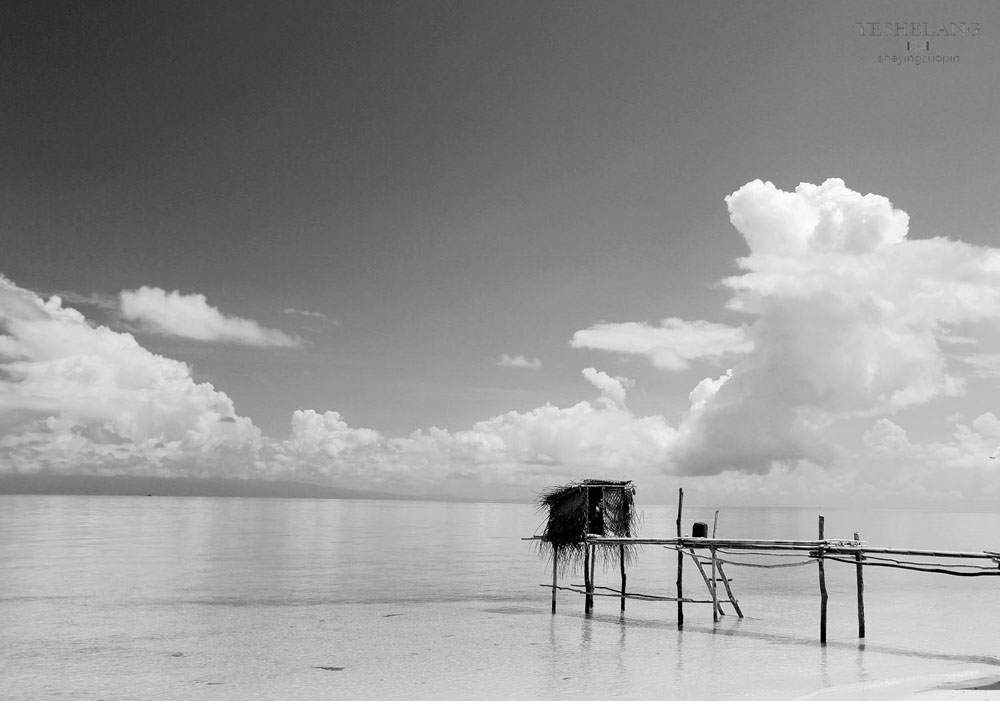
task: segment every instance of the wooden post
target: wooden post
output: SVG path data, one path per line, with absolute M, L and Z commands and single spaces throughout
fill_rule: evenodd
M 584 492 L 584 531 L 583 535 L 585 552 L 584 565 L 585 609 L 585 615 L 590 615 L 593 605 L 593 592 L 591 575 L 592 571 L 591 564 L 591 551 L 588 539 L 590 532 L 590 515 L 589 496 L 590 490 L 586 487 L 581 487 Z
M 821 601 L 820 632 L 820 641 L 822 645 L 826 645 L 827 639 L 827 610 L 828 596 L 825 579 L 824 557 L 823 554 L 824 550 L 821 544 L 817 550 L 817 555 Z M 821 541 L 825 540 L 825 517 L 819 514 L 818 527 L 818 539 Z
M 626 584 L 627 580 L 625 562 L 625 545 L 621 544 L 619 547 L 621 583 L 621 593 L 620 610 L 624 613 L 626 606 Z
M 722 562 L 718 562 L 717 565 L 719 574 L 724 584 L 728 597 L 736 612 L 739 618 L 743 618 L 744 616 L 725 573 L 722 566 Z
M 736 598 L 733 593 L 732 588 L 723 569 L 722 562 L 718 561 L 716 564 L 719 576 L 723 582 L 729 599 L 733 607 L 739 618 L 743 618 L 744 616 Z M 712 534 L 713 540 L 717 535 L 717 529 L 719 517 L 719 510 L 716 510 L 715 515 Z
M 856 554 L 857 602 L 858 604 L 858 632 L 859 638 L 864 639 L 866 635 L 864 605 L 864 590 L 863 567 L 862 563 L 863 559 L 863 555 L 859 548 Z M 859 533 L 855 531 L 854 538 L 856 541 L 860 541 Z
M 711 590 L 713 602 L 713 620 L 717 622 L 720 614 L 724 615 L 718 602 L 717 591 L 717 579 L 718 573 L 716 552 L 715 548 L 711 548 L 712 568 Z M 716 539 L 719 515 L 719 510 L 715 510 L 714 516 L 712 534 L 712 538 Z
M 589 597 L 590 603 L 590 608 L 592 611 L 594 604 L 595 578 L 596 554 L 596 545 L 591 545 L 590 574 L 590 593 Z
M 677 605 L 678 627 L 679 629 L 683 627 L 684 619 L 683 604 L 682 600 L 683 596 L 683 562 L 684 554 L 682 549 L 678 546 L 677 555 L 677 576 L 676 583 Z M 679 488 L 678 509 L 676 523 L 676 534 L 677 538 L 681 538 L 683 497 L 683 488 Z
M 694 548 L 691 546 L 688 550 L 698 569 L 702 577 L 708 591 L 709 595 L 713 595 L 713 584 L 705 570 Z M 720 614 L 725 615 L 716 599 L 713 596 L 713 620 L 717 621 Z
M 718 622 L 721 612 L 721 606 L 718 601 L 717 590 L 717 573 L 716 552 L 715 548 L 711 548 L 711 572 L 712 576 L 711 583 L 711 591 L 713 606 L 713 621 Z M 716 511 L 716 516 L 719 514 Z
M 557 594 L 558 572 L 558 547 L 553 544 L 553 569 L 551 610 L 552 614 L 556 613 Z

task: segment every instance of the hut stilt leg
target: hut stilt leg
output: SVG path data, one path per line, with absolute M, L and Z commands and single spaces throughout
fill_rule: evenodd
M 625 546 L 623 544 L 619 546 L 621 585 L 621 590 L 620 610 L 624 613 L 626 605 L 626 583 L 627 581 L 625 563 Z
M 857 590 L 858 614 L 858 636 L 862 639 L 866 638 L 866 633 L 864 603 L 864 589 L 863 568 L 862 563 L 863 559 L 863 555 L 860 550 L 856 554 L 856 568 Z M 857 542 L 860 540 L 858 532 L 854 532 L 854 538 Z
M 825 579 L 824 552 L 823 547 L 819 546 L 817 553 L 818 568 L 821 599 L 820 632 L 820 641 L 822 645 L 826 645 L 827 641 L 827 610 L 828 596 Z M 825 540 L 825 517 L 819 514 L 818 527 L 819 541 Z
M 590 596 L 588 597 L 590 600 L 590 610 L 594 611 L 594 586 L 595 582 L 594 577 L 594 570 L 596 569 L 597 561 L 597 545 L 590 545 Z
M 677 574 L 676 583 L 677 611 L 678 629 L 683 628 L 684 620 L 683 601 L 683 565 L 684 553 L 682 549 L 678 546 L 677 555 Z M 682 525 L 683 488 L 679 488 L 678 509 L 676 523 L 676 535 L 678 539 L 682 537 Z
M 556 614 L 558 577 L 558 558 L 559 548 L 554 546 L 553 549 L 553 567 L 552 590 L 551 610 L 552 614 Z
M 585 599 L 585 614 L 589 615 L 592 609 L 593 603 L 593 591 L 591 577 L 591 551 L 589 543 L 584 542 L 584 577 Z

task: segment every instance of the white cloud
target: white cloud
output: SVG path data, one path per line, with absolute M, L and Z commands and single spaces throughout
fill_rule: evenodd
M 702 379 L 689 394 L 689 399 L 691 403 L 691 407 L 689 413 L 689 420 L 702 412 L 705 406 L 718 392 L 721 388 L 732 376 L 732 369 L 729 369 L 725 374 L 716 379 L 708 378 Z
M 977 376 L 993 378 L 1000 377 L 1000 354 L 992 353 L 969 353 L 964 355 L 952 355 L 956 360 L 972 368 Z
M 749 254 L 737 262 L 742 272 L 721 282 L 732 294 L 727 306 L 755 318 L 745 329 L 668 319 L 658 328 L 634 322 L 598 325 L 575 334 L 573 346 L 647 355 L 659 368 L 684 369 L 693 358 L 734 353 L 732 367 L 723 378 L 703 380 L 691 394 L 692 407 L 678 428 L 678 441 L 672 456 L 676 469 L 685 474 L 709 474 L 729 470 L 769 472 L 775 464 L 832 464 L 838 449 L 827 440 L 833 425 L 853 417 L 876 417 L 964 391 L 964 378 L 949 370 L 948 358 L 964 359 L 985 374 L 995 366 L 990 355 L 964 353 L 972 324 L 1000 318 L 1000 251 L 943 238 L 908 240 L 908 216 L 878 195 L 860 195 L 833 178 L 818 186 L 803 183 L 793 192 L 783 192 L 770 183 L 753 181 L 726 198 L 731 221 L 749 246 Z
M 987 412 L 977 417 L 971 424 L 972 428 L 980 434 L 993 440 L 1000 438 L 1000 420 L 991 412 Z
M 301 339 L 278 330 L 263 328 L 255 321 L 238 317 L 224 315 L 215 307 L 208 304 L 205 296 L 200 294 L 183 294 L 178 291 L 168 292 L 160 288 L 144 286 L 136 290 L 123 290 L 119 296 L 122 316 L 127 320 L 138 323 L 142 329 L 154 333 L 203 341 L 225 342 L 264 347 L 301 347 Z
M 597 475 L 648 476 L 664 464 L 675 433 L 662 417 L 637 417 L 625 407 L 625 391 L 631 380 L 612 377 L 591 368 L 584 371 L 584 377 L 602 392 L 598 402 L 583 401 L 564 409 L 547 404 L 527 412 L 510 412 L 475 423 L 467 430 L 450 431 L 434 427 L 416 431 L 405 437 L 387 438 L 370 429 L 351 429 L 338 413 L 295 412 L 292 437 L 267 455 L 271 464 L 298 472 L 371 487 L 463 495 L 524 495 L 525 489 L 537 490 L 557 482 Z
M 830 179 L 819 186 L 803 183 L 792 193 L 781 191 L 770 182 L 752 181 L 726 198 L 732 223 L 745 239 L 752 253 L 758 256 L 776 256 L 781 259 L 801 259 L 828 253 L 855 255 L 864 255 L 904 241 L 907 234 L 908 216 L 905 212 L 894 209 L 887 198 L 872 194 L 862 195 L 847 188 L 841 179 Z
M 877 419 L 863 434 L 863 443 L 855 449 L 840 448 L 830 461 L 820 464 L 807 460 L 776 460 L 757 472 L 728 470 L 712 475 L 686 476 L 683 483 L 686 492 L 694 493 L 702 502 L 730 504 L 819 505 L 858 508 L 862 506 L 924 506 L 936 508 L 992 508 L 1000 494 L 1000 465 L 987 458 L 1000 438 L 1000 421 L 990 412 L 977 417 L 968 425 L 953 419 L 951 436 L 944 440 L 915 442 L 900 425 L 887 418 Z
M 595 475 L 626 477 L 648 474 L 665 463 L 675 432 L 662 417 L 637 417 L 624 407 L 624 396 L 611 398 L 617 391 L 612 384 L 602 388 L 602 399 L 596 404 L 587 401 L 565 408 L 546 405 L 527 412 L 510 412 L 476 423 L 468 430 L 450 432 L 432 428 L 392 442 L 393 447 L 407 456 L 407 464 L 423 464 L 428 471 L 443 480 L 447 474 L 488 483 L 523 484 L 537 489 L 552 483 Z
M 753 346 L 743 327 L 735 327 L 699 320 L 690 322 L 677 318 L 666 318 L 657 326 L 636 322 L 612 323 L 601 323 L 575 333 L 570 343 L 572 347 L 641 355 L 647 356 L 656 367 L 669 370 L 684 370 L 690 367 L 690 361 L 701 358 L 717 361 L 725 355 L 740 355 L 750 352 Z
M 585 368 L 582 373 L 586 380 L 601 391 L 601 403 L 609 409 L 625 411 L 625 405 L 627 388 L 634 386 L 634 381 L 628 378 L 620 377 L 612 377 L 593 368 Z
M 522 354 L 512 356 L 505 353 L 500 356 L 496 363 L 497 366 L 502 367 L 528 369 L 539 369 L 542 364 L 539 358 L 528 358 Z
M 709 472 L 727 468 L 767 470 L 774 460 L 830 461 L 831 449 L 824 436 L 835 422 L 850 417 L 879 415 L 963 391 L 963 379 L 948 373 L 939 339 L 951 339 L 949 326 L 1000 317 L 1000 277 L 996 272 L 1000 252 L 942 238 L 914 241 L 906 239 L 907 216 L 881 197 L 854 193 L 838 180 L 829 180 L 820 186 L 801 184 L 794 193 L 782 192 L 769 183 L 752 182 L 727 198 L 732 221 L 750 246 L 750 254 L 738 262 L 744 272 L 723 282 L 734 294 L 728 306 L 759 317 L 747 331 L 755 349 L 734 365 L 731 377 L 681 427 L 684 445 L 677 458 L 686 472 Z
M 328 316 L 320 312 L 290 308 L 283 309 L 283 313 L 290 315 L 302 316 L 310 318 L 320 319 L 326 321 L 335 326 L 341 326 L 341 322 Z
M 685 437 L 684 453 L 678 456 L 685 470 L 705 472 L 727 467 L 766 470 L 773 460 L 829 460 L 830 451 L 824 437 L 832 423 L 848 417 L 873 416 L 963 391 L 963 379 L 950 375 L 937 338 L 948 334 L 948 325 L 1000 317 L 1000 280 L 996 265 L 1000 252 L 941 238 L 910 242 L 906 237 L 907 216 L 881 197 L 854 193 L 836 179 L 817 186 L 802 184 L 794 193 L 783 193 L 769 183 L 752 182 L 727 198 L 731 219 L 750 247 L 750 255 L 738 261 L 745 274 L 726 279 L 723 284 L 734 292 L 730 306 L 760 317 L 748 330 L 755 350 L 733 366 L 732 376 L 681 429 Z
M 313 410 L 296 410 L 293 414 L 291 425 L 292 433 L 289 444 L 293 450 L 309 453 L 322 452 L 331 457 L 377 444 L 382 439 L 377 431 L 365 428 L 357 429 L 349 427 L 338 412 L 330 411 L 320 414 Z
M 950 440 L 913 443 L 904 428 L 887 419 L 881 419 L 863 436 L 870 453 L 861 455 L 861 463 L 873 467 L 863 478 L 872 494 L 892 495 L 898 494 L 931 502 L 995 500 L 1000 494 L 1000 470 L 995 462 L 988 459 L 1000 436 L 1000 423 L 994 414 L 987 412 L 977 417 L 968 425 L 955 421 Z
M 229 397 L 206 383 L 195 383 L 186 364 L 151 353 L 140 346 L 131 335 L 89 325 L 79 312 L 64 307 L 57 296 L 46 301 L 0 276 L 0 411 L 0 465 L 21 471 L 51 470 L 177 472 L 201 474 L 203 470 L 237 469 L 236 455 L 252 449 L 260 441 L 260 433 L 248 418 L 238 416 Z
M 250 420 L 237 414 L 230 399 L 207 383 L 194 383 L 188 365 L 148 352 L 129 334 L 89 325 L 79 311 L 63 308 L 58 298 L 44 300 L 0 277 L 0 377 L 0 470 L 171 476 L 237 475 L 323 481 L 349 486 L 456 495 L 522 496 L 558 481 L 605 475 L 637 476 L 663 465 L 675 433 L 662 417 L 637 417 L 626 407 L 626 392 L 633 382 L 589 368 L 582 374 L 600 393 L 597 399 L 562 408 L 548 404 L 526 412 L 509 412 L 473 424 L 469 429 L 450 431 L 434 427 L 399 437 L 387 437 L 372 429 L 351 427 L 337 411 L 298 410 L 293 415 L 287 440 L 265 439 Z

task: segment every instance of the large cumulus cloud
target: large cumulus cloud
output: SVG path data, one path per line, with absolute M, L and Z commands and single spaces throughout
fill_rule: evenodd
M 869 419 L 874 423 L 907 408 L 963 394 L 968 377 L 994 376 L 997 355 L 978 349 L 973 325 L 1000 318 L 1000 251 L 940 237 L 915 240 L 908 238 L 909 216 L 881 196 L 854 192 L 837 178 L 818 185 L 802 184 L 789 193 L 761 180 L 750 182 L 726 198 L 730 220 L 749 250 L 737 263 L 740 272 L 719 283 L 731 293 L 727 309 L 748 319 L 739 326 L 670 317 L 657 325 L 640 322 L 603 322 L 575 333 L 571 346 L 647 356 L 656 367 L 673 372 L 688 371 L 698 363 L 727 361 L 728 371 L 697 381 L 663 466 L 667 472 L 688 475 L 772 473 L 809 465 L 819 468 L 846 463 L 848 447 L 830 439 L 838 425 L 848 420 Z M 885 454 L 858 437 L 851 459 L 875 465 Z M 957 452 L 968 456 L 967 434 L 956 433 Z
M 756 318 L 746 331 L 753 348 L 732 366 L 731 373 L 702 394 L 697 407 L 680 427 L 682 438 L 674 458 L 682 472 L 704 473 L 729 469 L 766 471 L 774 462 L 805 459 L 829 464 L 832 454 L 825 435 L 833 423 L 850 417 L 875 417 L 963 391 L 963 378 L 951 372 L 942 345 L 957 325 L 1000 317 L 1000 252 L 944 238 L 908 240 L 908 216 L 883 197 L 852 192 L 841 180 L 831 179 L 818 186 L 804 183 L 793 192 L 783 192 L 769 182 L 753 181 L 726 198 L 731 221 L 749 246 L 749 254 L 737 262 L 742 272 L 721 283 L 732 292 L 728 307 Z
M 0 276 L 0 456 L 0 465 L 13 471 L 70 470 L 115 472 L 138 467 L 148 472 L 174 471 L 201 474 L 210 463 L 216 470 L 239 469 L 234 462 L 229 468 L 222 457 L 252 451 L 261 436 L 250 420 L 237 414 L 230 398 L 207 383 L 194 382 L 188 365 L 147 351 L 130 334 L 117 332 L 103 326 L 92 327 L 78 311 L 64 307 L 57 296 L 46 301 Z

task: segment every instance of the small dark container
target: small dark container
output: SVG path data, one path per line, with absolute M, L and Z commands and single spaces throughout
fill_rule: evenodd
M 707 523 L 703 522 L 694 522 L 692 528 L 691 537 L 698 538 L 706 538 L 708 535 L 708 527 Z

